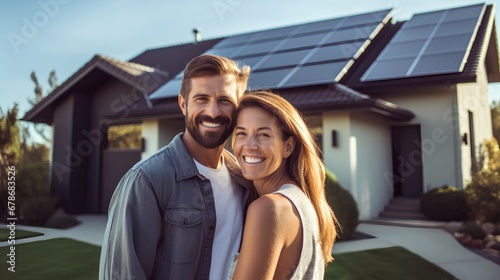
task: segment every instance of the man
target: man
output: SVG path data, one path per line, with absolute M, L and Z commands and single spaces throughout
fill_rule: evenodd
M 249 71 L 248 67 L 239 68 L 233 60 L 213 55 L 201 55 L 188 63 L 184 72 L 178 103 L 185 117 L 186 130 L 178 135 L 167 145 L 150 157 L 138 163 L 126 173 L 117 186 L 110 203 L 109 214 L 101 255 L 99 279 L 225 279 L 233 254 L 238 252 L 241 241 L 245 207 L 255 195 L 253 188 L 243 178 L 235 160 L 223 147 L 234 127 L 233 112 L 246 87 Z

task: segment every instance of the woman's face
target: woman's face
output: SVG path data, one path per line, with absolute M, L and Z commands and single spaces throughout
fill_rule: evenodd
M 233 149 L 241 168 L 243 174 L 246 179 L 252 180 L 257 184 L 259 180 L 266 180 L 280 172 L 275 171 L 285 171 L 284 161 L 293 152 L 293 138 L 291 137 L 284 142 L 278 119 L 266 111 L 258 107 L 249 107 L 241 110 L 237 120 L 235 131 L 234 144 Z

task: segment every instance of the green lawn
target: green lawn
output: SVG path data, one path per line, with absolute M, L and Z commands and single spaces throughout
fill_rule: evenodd
M 15 240 L 20 239 L 34 237 L 44 235 L 43 233 L 35 232 L 24 230 L 17 230 L 16 228 L 15 233 Z M 1 228 L 3 229 L 0 229 L 0 242 L 7 241 L 10 234 L 10 230 L 5 228 Z
M 8 271 L 9 264 L 7 255 L 10 250 L 9 246 L 0 248 L 1 267 L 0 274 L 0 279 L 49 279 L 53 280 L 62 279 L 80 280 L 89 279 L 97 279 L 100 253 L 100 246 L 93 245 L 67 238 L 58 238 L 42 241 L 38 241 L 16 245 L 15 250 L 16 261 L 15 266 L 15 273 Z
M 15 245 L 16 262 L 15 273 L 8 271 L 9 264 L 0 266 L 0 279 L 89 279 L 97 279 L 100 251 L 100 247 L 86 243 L 65 238 L 54 239 Z M 338 254 L 334 255 L 335 261 L 329 265 L 324 279 L 346 280 L 350 279 L 383 280 L 412 280 L 455 279 L 454 277 L 442 269 L 401 247 L 391 247 L 364 251 Z M 0 247 L 1 262 L 5 264 L 10 248 L 6 247 Z
M 388 247 L 390 248 L 375 249 L 357 252 L 353 252 L 338 254 L 334 255 L 335 260 L 329 265 L 325 274 L 325 279 L 346 280 L 358 280 L 362 279 L 371 280 L 390 280 L 394 279 L 401 280 L 446 280 L 457 279 L 439 267 L 402 247 Z

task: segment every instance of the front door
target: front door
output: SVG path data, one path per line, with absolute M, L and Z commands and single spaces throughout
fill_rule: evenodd
M 396 126 L 392 128 L 393 166 L 393 172 L 394 196 L 409 197 L 420 197 L 423 193 L 423 182 L 421 140 L 420 125 L 413 125 L 409 126 Z

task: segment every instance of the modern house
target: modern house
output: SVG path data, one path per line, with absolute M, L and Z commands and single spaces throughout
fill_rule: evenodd
M 148 50 L 127 62 L 97 55 L 25 115 L 23 120 L 50 124 L 53 128 L 52 165 L 51 184 L 53 191 L 61 194 L 66 210 L 73 213 L 106 213 L 111 195 L 122 175 L 136 162 L 147 157 L 166 144 L 179 132 L 184 130 L 184 119 L 176 102 L 183 70 L 189 60 L 203 53 L 210 53 L 229 57 L 252 68 L 248 89 L 270 89 L 286 98 L 301 111 L 321 146 L 326 167 L 336 174 L 342 186 L 351 192 L 358 204 L 361 219 L 375 218 L 392 197 L 418 197 L 430 189 L 445 185 L 464 188 L 472 173 L 479 168 L 483 142 L 492 138 L 491 118 L 488 101 L 488 83 L 500 82 L 500 70 L 494 5 L 478 4 L 417 14 L 405 21 L 394 22 L 391 9 L 290 26 L 163 48 Z M 134 124 L 141 128 L 142 143 L 133 149 L 116 149 L 108 145 L 110 128 L 122 124 Z

